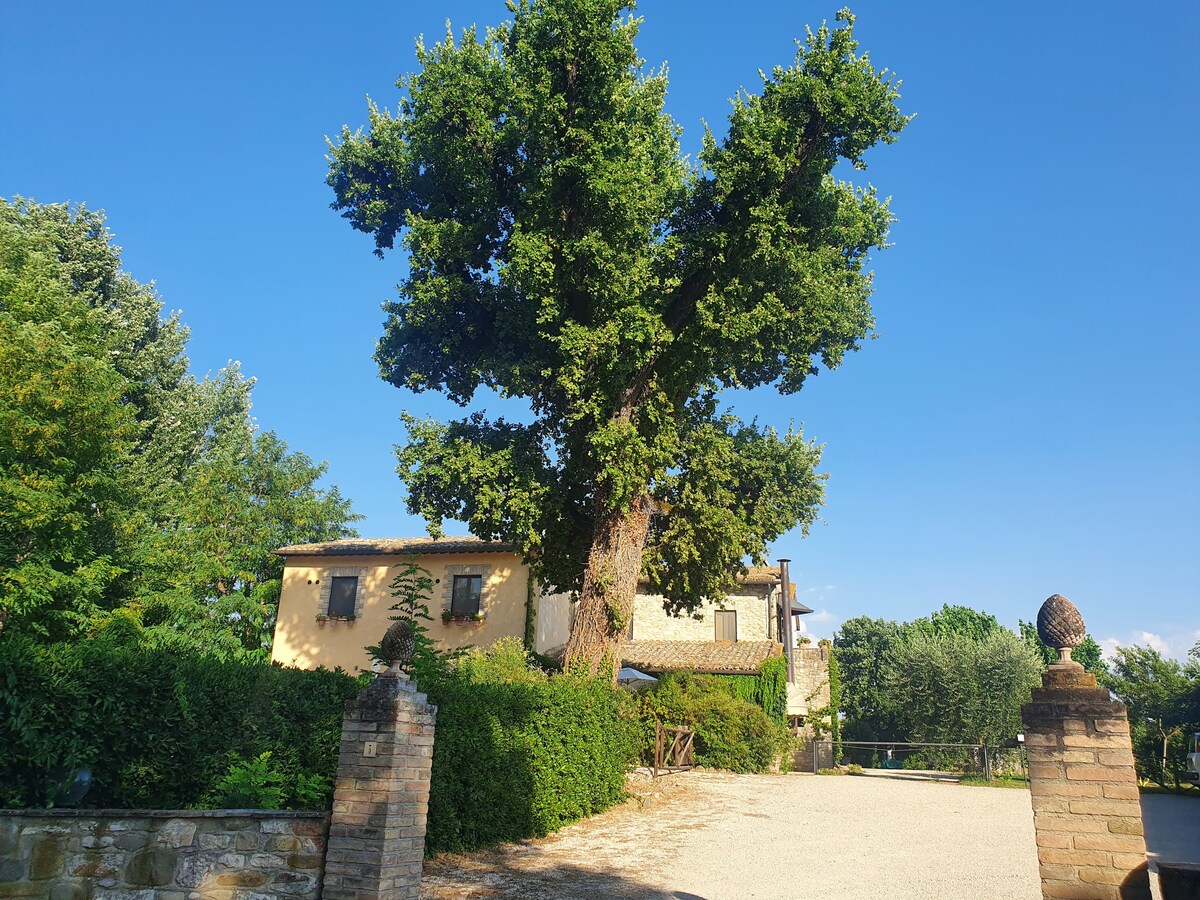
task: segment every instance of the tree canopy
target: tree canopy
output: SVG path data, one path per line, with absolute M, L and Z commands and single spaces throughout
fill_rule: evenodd
M 466 521 L 474 534 L 517 544 L 547 586 L 581 594 L 567 658 L 592 671 L 612 666 L 640 575 L 676 609 L 689 609 L 728 590 L 747 557 L 761 561 L 768 543 L 796 525 L 808 529 L 824 496 L 818 449 L 794 429 L 783 433 L 739 420 L 717 397 L 722 389 L 770 385 L 792 394 L 822 367 L 833 368 L 872 330 L 868 252 L 884 245 L 892 214 L 872 186 L 855 186 L 834 174 L 839 163 L 862 169 L 868 148 L 893 141 L 909 120 L 896 108 L 898 82 L 857 52 L 850 12 L 808 34 L 791 65 L 763 73 L 759 93 L 738 93 L 724 137 L 707 130 L 697 164 L 680 154 L 680 127 L 665 113 L 666 71 L 645 69 L 634 45 L 639 23 L 624 0 L 524 0 L 510 5 L 513 21 L 480 33 L 473 27 L 416 51 L 420 71 L 398 81 L 402 94 L 395 114 L 371 104 L 367 131 L 344 129 L 329 151 L 334 204 L 355 228 L 373 235 L 380 256 L 401 241 L 410 263 L 397 300 L 386 305 L 387 321 L 376 354 L 384 379 L 415 391 L 435 390 L 466 406 L 481 387 L 528 402 L 530 421 L 509 421 L 479 412 L 449 423 L 406 417 L 407 438 L 398 455 L 410 510 L 425 516 L 436 534 L 444 518 Z
M 157 293 L 120 270 L 120 254 L 101 214 L 84 208 L 0 200 L 0 627 L 49 640 L 70 639 L 105 627 L 118 612 L 122 621 L 192 636 L 232 651 L 259 651 L 270 642 L 283 562 L 270 552 L 282 544 L 344 536 L 355 516 L 337 490 L 316 487 L 325 470 L 269 432 L 259 432 L 250 416 L 252 382 L 232 363 L 213 378 L 194 379 L 185 351 L 188 334 L 178 314 L 165 315 Z

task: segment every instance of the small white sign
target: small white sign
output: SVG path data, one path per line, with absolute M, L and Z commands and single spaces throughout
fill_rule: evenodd
M 365 741 L 363 749 L 363 756 L 366 758 L 372 758 L 376 757 L 377 751 L 377 741 Z

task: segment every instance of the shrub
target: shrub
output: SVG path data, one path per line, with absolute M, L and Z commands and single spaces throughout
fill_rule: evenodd
M 195 651 L 137 642 L 136 634 L 120 639 L 91 639 L 72 644 L 39 644 L 10 637 L 0 642 L 0 807 L 45 807 L 60 782 L 74 768 L 90 768 L 94 785 L 82 802 L 89 807 L 182 809 L 213 801 L 234 772 L 267 754 L 268 765 L 281 779 L 283 806 L 328 809 L 339 746 L 344 702 L 358 692 L 356 680 L 341 672 L 284 669 L 255 661 L 218 658 Z
M 462 850 L 549 833 L 576 819 L 599 812 L 624 798 L 625 774 L 635 752 L 634 725 L 630 700 L 605 682 L 562 675 L 548 675 L 530 665 L 519 640 L 505 638 L 488 651 L 469 650 L 432 683 L 421 686 L 438 708 L 427 835 L 427 852 Z
M 695 758 L 697 765 L 741 772 L 767 772 L 780 755 L 787 762 L 792 739 L 787 727 L 771 720 L 757 705 L 732 696 L 725 682 L 716 677 L 686 673 L 666 673 L 657 684 L 640 696 L 640 716 L 642 724 L 642 755 L 647 763 L 653 761 L 655 722 L 692 728 L 695 733 Z

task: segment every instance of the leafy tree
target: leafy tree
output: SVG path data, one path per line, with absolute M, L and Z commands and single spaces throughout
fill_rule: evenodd
M 861 616 L 847 620 L 835 635 L 834 648 L 842 680 L 840 710 L 847 721 L 855 726 L 849 730 L 860 740 L 904 739 L 904 732 L 900 721 L 901 707 L 890 691 L 888 673 L 893 653 L 902 636 L 902 628 L 898 622 Z
M 857 52 L 851 13 L 839 12 L 840 27 L 809 32 L 792 65 L 764 74 L 760 94 L 739 93 L 723 140 L 706 131 L 698 166 L 680 155 L 679 128 L 663 110 L 666 71 L 644 72 L 633 43 L 639 27 L 628 0 L 525 0 L 511 5 L 513 21 L 480 35 L 473 28 L 416 52 L 421 71 L 398 81 L 403 94 L 397 115 L 370 106 L 368 132 L 345 130 L 331 147 L 329 179 L 339 209 L 355 228 L 373 235 L 380 256 L 402 238 L 410 264 L 375 354 L 385 380 L 416 391 L 437 390 L 466 406 L 481 386 L 530 403 L 531 423 L 471 416 L 448 424 L 407 418 L 408 442 L 398 453 L 410 510 L 426 517 L 434 534 L 445 517 L 465 521 L 476 535 L 515 542 L 549 587 L 580 592 L 566 660 L 568 670 L 612 671 L 640 573 L 678 609 L 690 609 L 729 590 L 746 557 L 760 561 L 769 542 L 798 524 L 806 530 L 824 496 L 817 449 L 794 431 L 783 434 L 740 421 L 717 403 L 721 388 L 771 385 L 792 394 L 822 365 L 833 369 L 872 329 L 868 251 L 884 245 L 891 217 L 886 200 L 833 176 L 840 161 L 862 169 L 865 150 L 894 140 L 908 121 L 897 109 L 897 83 Z
M 1127 707 L 1139 770 L 1165 787 L 1170 779 L 1177 788 L 1185 762 L 1184 736 L 1200 729 L 1200 711 L 1197 707 L 1197 698 L 1200 694 L 1200 662 L 1191 659 L 1185 664 L 1163 656 L 1152 647 L 1136 646 L 1118 648 L 1104 683 Z
M 889 687 L 898 703 L 902 703 L 909 740 L 939 742 L 986 742 L 993 747 L 1021 731 L 1020 706 L 1030 700 L 1030 690 L 1037 685 L 1042 667 L 1033 649 L 1010 630 L 999 628 L 979 638 L 960 633 L 937 633 L 918 628 L 908 630 L 893 650 L 893 664 L 888 670 Z
M 0 203 L 0 524 L 0 623 L 49 639 L 69 638 L 110 624 L 113 610 L 130 610 L 151 627 L 194 636 L 208 646 L 259 652 L 270 641 L 283 561 L 271 552 L 281 544 L 346 536 L 355 516 L 337 490 L 316 487 L 326 470 L 269 432 L 258 433 L 249 414 L 252 382 L 234 364 L 199 382 L 188 373 L 187 332 L 176 313 L 164 318 L 160 298 L 120 269 L 120 254 L 98 211 L 19 200 Z
M 965 606 L 944 604 L 942 608 L 926 619 L 917 619 L 909 626 L 938 636 L 959 635 L 975 640 L 980 640 L 1002 627 L 994 616 L 981 611 L 977 611 Z
M 1080 645 L 1073 650 L 1071 659 L 1083 665 L 1088 672 L 1099 673 L 1106 671 L 1102 649 L 1089 633 Z M 1021 620 L 1019 624 L 1020 635 L 1041 657 L 1045 666 L 1058 661 L 1059 655 L 1057 651 L 1042 641 L 1038 633 L 1036 624 Z
M 121 401 L 129 383 L 113 366 L 99 324 L 88 305 L 74 292 L 70 275 L 47 250 L 4 216 L 0 218 L 0 608 L 4 611 L 0 625 L 55 639 L 68 635 L 109 602 L 110 587 L 120 574 L 118 536 L 130 499 L 121 482 L 121 467 L 136 432 L 134 420 Z

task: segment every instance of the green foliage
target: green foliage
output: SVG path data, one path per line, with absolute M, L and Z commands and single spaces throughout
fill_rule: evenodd
M 624 798 L 625 773 L 635 753 L 634 728 L 628 698 L 601 681 L 546 674 L 531 666 L 518 639 L 507 639 L 490 650 L 471 650 L 451 665 L 442 677 L 420 686 L 438 707 L 426 848 L 429 853 L 462 850 L 549 833 L 576 819 L 601 811 Z
M 1102 649 L 1089 633 L 1080 645 L 1072 651 L 1072 660 L 1083 665 L 1086 671 L 1096 674 L 1104 673 L 1107 668 L 1102 655 Z M 1059 655 L 1057 651 L 1042 641 L 1035 624 L 1021 620 L 1019 624 L 1019 632 L 1022 638 L 1034 648 L 1046 666 L 1058 661 Z
M 0 199 L 0 621 L 11 631 L 49 641 L 77 638 L 96 629 L 122 609 L 164 633 L 189 635 L 202 648 L 264 655 L 272 634 L 283 562 L 271 552 L 282 544 L 342 537 L 356 517 L 338 491 L 316 488 L 326 468 L 295 452 L 272 432 L 258 432 L 250 415 L 251 382 L 232 364 L 214 378 L 198 381 L 188 374 L 187 331 L 175 313 L 165 319 L 158 295 L 120 270 L 120 253 L 98 212 Z
M 938 636 L 956 635 L 978 641 L 1001 629 L 998 620 L 992 615 L 963 606 L 944 604 L 942 608 L 932 614 L 929 618 L 918 619 L 908 624 L 910 628 Z
M 90 807 L 172 809 L 211 803 L 235 790 L 254 791 L 267 803 L 279 788 L 281 805 L 328 809 L 339 747 L 344 703 L 358 694 L 357 682 L 342 672 L 287 670 L 256 661 L 222 658 L 199 652 L 187 640 L 170 640 L 143 630 L 131 617 L 118 618 L 96 638 L 69 644 L 45 644 L 13 635 L 0 641 L 0 807 L 44 807 L 53 793 L 59 773 L 83 766 L 93 771 L 93 787 L 83 802 Z
M 827 734 L 832 744 L 835 764 L 842 761 L 842 749 L 841 718 L 840 711 L 842 699 L 842 682 L 837 654 L 828 639 L 821 639 L 820 646 L 828 648 L 829 654 L 828 668 L 829 676 L 830 702 L 825 706 L 810 710 L 806 717 L 806 723 L 812 727 L 815 739 L 821 739 Z
M 465 406 L 481 386 L 530 403 L 534 421 L 524 425 L 475 414 L 449 424 L 406 417 L 407 438 L 397 452 L 409 510 L 424 516 L 435 534 L 446 517 L 467 522 L 473 534 L 515 542 L 551 589 L 580 589 L 594 536 L 619 528 L 635 506 L 658 510 L 642 559 L 652 587 L 682 610 L 725 595 L 747 556 L 759 561 L 769 542 L 793 527 L 810 525 L 824 496 L 818 449 L 796 432 L 780 433 L 738 420 L 717 402 L 721 389 L 770 385 L 791 394 L 822 366 L 834 368 L 871 332 L 869 252 L 884 245 L 893 215 L 871 187 L 857 187 L 833 177 L 840 162 L 863 168 L 863 154 L 876 143 L 891 143 L 909 121 L 897 110 L 898 82 L 857 52 L 850 12 L 837 14 L 842 26 L 810 32 L 791 65 L 763 72 L 760 92 L 737 95 L 724 139 L 707 132 L 697 165 L 680 155 L 679 128 L 665 112 L 666 71 L 644 71 L 634 44 L 639 25 L 624 0 L 546 0 L 510 5 L 514 21 L 481 34 L 473 28 L 416 51 L 420 72 L 403 78 L 395 115 L 370 104 L 367 131 L 344 129 L 328 155 L 335 205 L 354 228 L 373 235 L 379 255 L 402 241 L 409 264 L 376 351 L 382 377 L 401 388 L 440 391 Z
M 1027 644 L 1007 629 L 992 630 L 979 640 L 960 633 L 937 634 L 918 629 L 909 632 L 894 650 L 894 664 L 889 673 L 890 691 L 903 704 L 909 740 L 971 743 L 984 741 L 993 747 L 1021 732 L 1020 706 L 1030 700 L 1030 690 L 1040 683 L 1041 663 Z
M 901 639 L 902 629 L 900 623 L 865 617 L 847 619 L 835 636 L 834 649 L 841 678 L 840 710 L 856 740 L 905 740 L 902 703 L 889 690 L 888 677 L 895 648 Z
M 1151 647 L 1135 646 L 1118 648 L 1109 671 L 1102 676 L 1102 682 L 1127 706 L 1136 765 L 1139 776 L 1165 786 L 1179 787 L 1186 767 L 1187 736 L 1200 730 L 1200 661 L 1194 657 L 1183 663 L 1163 656 Z
M 46 243 L 22 230 L 20 210 L 0 201 L 0 604 L 10 629 L 54 640 L 79 631 L 92 615 L 110 603 L 110 590 L 122 572 L 118 549 L 119 533 L 132 501 L 120 478 L 136 432 L 132 414 L 121 404 L 129 383 L 113 365 L 100 323 Z
M 289 809 L 310 810 L 327 808 L 332 794 L 332 779 L 327 775 L 299 772 L 289 774 L 277 767 L 272 758 L 272 751 L 268 750 L 249 760 L 236 760 L 202 803 L 205 808 L 222 809 L 257 809 L 268 810 Z
M 792 741 L 788 727 L 774 721 L 755 703 L 736 697 L 730 692 L 728 683 L 711 676 L 681 672 L 664 674 L 655 685 L 639 695 L 642 757 L 648 764 L 653 760 L 656 723 L 692 728 L 695 733 L 695 759 L 697 765 L 741 772 L 766 772 L 781 755 L 786 766 Z
M 444 666 L 444 653 L 438 649 L 436 641 L 429 637 L 427 623 L 433 621 L 429 610 L 434 584 L 431 573 L 420 564 L 418 555 L 400 561 L 395 567 L 396 574 L 389 586 L 393 597 L 398 601 L 388 608 L 399 613 L 388 617 L 390 621 L 406 620 L 411 624 L 414 643 L 412 658 L 402 669 L 421 683 L 441 672 Z M 382 652 L 377 644 L 365 648 L 373 663 L 382 659 Z
M 998 623 L 995 617 L 959 606 L 945 606 L 930 617 L 905 624 L 859 617 L 845 622 L 833 642 L 842 678 L 842 705 L 847 733 L 858 740 L 939 741 L 972 744 L 982 739 L 994 746 L 1020 732 L 1020 706 L 1030 700 L 1029 689 L 1037 684 L 1042 662 L 1032 646 Z
M 250 760 L 240 760 L 231 765 L 227 773 L 218 781 L 210 795 L 210 802 L 204 805 L 214 808 L 228 808 L 277 810 L 283 808 L 285 776 L 271 765 L 271 751 L 265 751 Z
M 759 706 L 771 720 L 782 725 L 787 723 L 787 657 L 776 657 L 763 660 L 756 675 L 719 675 L 709 676 L 718 683 L 725 686 L 733 697 Z

